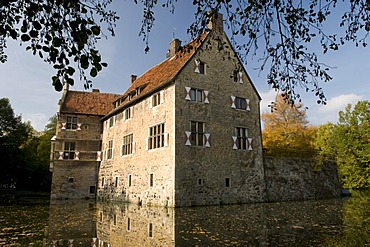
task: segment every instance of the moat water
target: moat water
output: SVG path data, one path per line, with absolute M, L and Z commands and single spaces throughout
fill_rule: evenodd
M 37 201 L 23 205 L 6 205 L 0 206 L 0 246 L 94 246 L 98 247 L 145 246 L 347 246 L 370 246 L 370 191 L 354 191 L 352 197 L 343 199 L 238 205 L 182 208 L 177 209 L 150 207 L 118 203 L 104 203 L 84 200 L 78 201 L 73 200 L 55 201 Z

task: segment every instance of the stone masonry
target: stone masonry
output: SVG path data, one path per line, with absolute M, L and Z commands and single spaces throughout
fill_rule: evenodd
M 327 190 L 324 197 L 337 196 L 339 189 L 334 170 L 313 173 L 307 164 L 299 168 L 287 160 L 264 161 L 262 151 L 260 111 L 260 97 L 232 46 L 223 30 L 222 15 L 216 14 L 210 21 L 209 30 L 183 47 L 177 38 L 171 42 L 166 60 L 150 69 L 139 77 L 132 75 L 130 87 L 122 95 L 68 91 L 68 87 L 61 100 L 58 115 L 58 129 L 52 145 L 52 154 L 51 168 L 53 172 L 52 198 L 97 198 L 101 200 L 130 202 L 138 204 L 174 207 L 248 203 L 270 201 L 319 198 L 307 192 L 314 185 L 323 185 Z M 289 176 L 293 173 L 296 180 Z M 294 190 L 297 186 L 301 189 Z

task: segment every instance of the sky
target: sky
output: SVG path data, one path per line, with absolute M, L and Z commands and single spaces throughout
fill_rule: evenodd
M 139 34 L 142 17 L 142 6 L 131 3 L 134 1 L 124 0 L 126 1 L 116 1 L 112 7 L 117 11 L 120 17 L 116 29 L 116 36 L 101 40 L 98 45 L 103 60 L 109 64 L 93 81 L 93 87 L 108 93 L 124 93 L 130 82 L 130 75 L 134 74 L 140 76 L 148 70 L 165 59 L 169 44 L 174 37 L 179 38 L 184 45 L 190 41 L 190 36 L 186 31 L 194 19 L 194 8 L 189 1 L 182 1 L 176 5 L 175 13 L 171 14 L 168 9 L 158 6 L 155 10 L 155 24 L 149 38 L 150 53 L 143 52 L 146 46 Z M 30 121 L 35 130 L 42 131 L 50 118 L 57 112 L 61 92 L 56 92 L 51 84 L 51 77 L 55 74 L 51 66 L 25 49 L 26 45 L 20 46 L 20 42 L 8 40 L 6 52 L 9 60 L 4 64 L 0 64 L 0 98 L 9 98 L 13 109 L 17 115 L 21 115 L 24 121 Z M 357 48 L 351 43 L 345 45 L 338 51 L 329 52 L 325 54 L 320 53 L 320 44 L 313 43 L 309 45 L 318 50 L 319 60 L 335 68 L 329 73 L 334 79 L 328 83 L 321 84 L 327 99 L 327 106 L 316 104 L 317 98 L 311 93 L 301 93 L 302 102 L 307 108 L 307 115 L 310 123 L 317 126 L 329 122 L 336 123 L 338 119 L 338 112 L 346 107 L 350 102 L 353 106 L 358 100 L 370 100 L 370 48 Z M 268 106 L 276 96 L 276 92 L 268 86 L 265 74 L 260 74 L 256 69 L 256 59 L 245 65 L 247 72 L 262 98 L 261 105 L 261 112 L 269 112 Z M 83 83 L 79 81 L 78 75 L 75 79 L 75 86 L 69 88 L 72 90 L 83 90 Z M 328 27 L 332 30 L 339 29 L 339 24 Z

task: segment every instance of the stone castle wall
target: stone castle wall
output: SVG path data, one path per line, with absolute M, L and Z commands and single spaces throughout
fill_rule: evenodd
M 113 158 L 103 160 L 100 166 L 98 188 L 98 196 L 102 199 L 127 201 L 135 203 L 152 204 L 167 206 L 174 206 L 173 192 L 174 174 L 174 135 L 175 131 L 174 118 L 174 85 L 161 90 L 161 94 L 163 102 L 155 107 L 151 107 L 151 101 L 149 97 L 133 106 L 133 113 L 130 119 L 124 120 L 122 112 L 115 116 L 115 124 L 110 128 L 108 124 L 109 120 L 105 121 L 103 135 L 103 152 L 105 152 L 109 140 L 113 140 L 114 145 Z M 165 123 L 165 129 L 166 143 L 164 147 L 147 150 L 147 139 L 149 135 L 149 127 L 154 126 L 161 123 Z M 121 155 L 121 148 L 123 137 L 129 134 L 133 134 L 134 142 L 134 153 L 129 155 Z M 153 186 L 149 185 L 149 175 L 153 173 Z M 129 175 L 131 178 L 131 185 L 129 185 Z
M 96 185 L 97 181 L 98 169 L 97 153 L 100 149 L 101 143 L 100 137 L 101 129 L 101 124 L 99 116 L 64 114 L 63 113 L 59 115 L 55 141 L 54 142 L 53 159 L 51 160 L 52 178 L 51 198 L 95 198 Z M 78 153 L 78 158 L 70 159 L 62 159 L 64 148 L 64 142 L 75 142 L 75 152 Z M 62 127 L 67 120 L 67 116 L 77 116 L 77 123 L 80 125 L 78 130 L 69 130 Z
M 262 155 L 261 128 L 259 114 L 259 98 L 246 73 L 241 66 L 226 37 L 218 32 L 212 32 L 204 42 L 200 50 L 195 53 L 176 80 L 176 139 L 175 190 L 176 206 L 209 205 L 243 203 L 265 201 L 265 188 Z M 210 135 L 209 141 L 210 147 L 186 145 L 186 131 L 190 131 L 190 121 L 198 121 L 205 124 L 205 132 Z M 232 136 L 235 136 L 235 127 L 247 128 L 251 143 L 246 150 L 240 149 L 233 149 L 234 143 Z M 209 91 L 207 99 L 210 103 L 191 101 L 185 99 L 187 95 L 186 87 Z M 250 109 L 244 110 L 232 108 L 232 96 L 248 99 Z M 205 74 L 195 73 L 196 60 L 202 61 L 205 65 Z M 225 44 L 222 50 L 216 49 L 221 43 Z M 230 186 L 226 187 L 226 179 L 229 179 Z
M 340 197 L 341 189 L 336 164 L 333 162 L 327 162 L 322 166 L 321 170 L 314 170 L 312 161 L 308 160 L 298 159 L 264 157 L 265 173 L 268 201 L 287 201 L 300 200 L 317 199 L 336 198 Z

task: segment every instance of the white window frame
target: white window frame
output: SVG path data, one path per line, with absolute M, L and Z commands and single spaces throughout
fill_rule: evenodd
M 111 159 L 113 159 L 114 147 L 114 140 L 112 139 L 113 140 L 109 140 L 107 144 L 106 155 L 106 160 Z
M 121 152 L 121 156 L 123 156 L 130 155 L 134 153 L 134 143 L 135 145 L 133 133 L 131 133 L 124 136 L 123 135 L 122 141 Z
M 162 123 L 149 127 L 148 131 L 147 146 L 147 150 L 158 149 L 156 148 L 166 147 L 168 144 L 168 133 L 165 132 L 165 123 Z
M 133 107 L 128 107 L 130 108 L 125 109 L 123 113 L 123 117 L 124 121 L 126 121 L 132 118 L 133 116 Z

